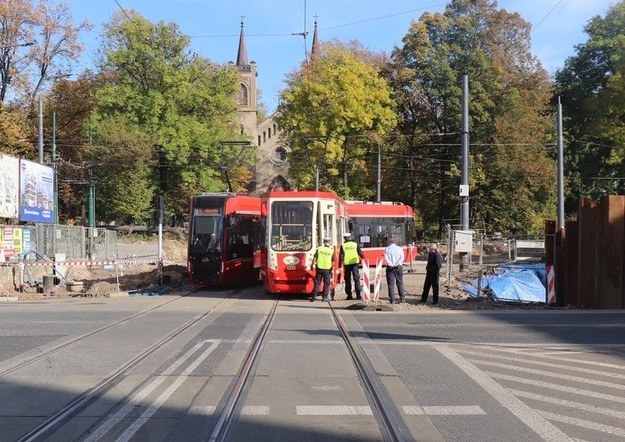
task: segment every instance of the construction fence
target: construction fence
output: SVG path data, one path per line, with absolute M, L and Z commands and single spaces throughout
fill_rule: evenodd
M 116 231 L 104 228 L 92 228 L 77 226 L 39 224 L 30 226 L 22 225 L 0 225 L 0 294 L 14 293 L 45 292 L 64 290 L 82 292 L 89 289 L 101 293 L 144 286 L 148 279 L 156 281 L 162 279 L 162 266 L 158 265 L 158 247 L 156 241 L 140 241 L 126 235 L 120 242 Z M 143 274 L 151 275 L 143 280 Z M 156 270 L 157 278 L 152 277 Z
M 464 232 L 456 226 L 449 226 L 446 237 L 441 245 L 441 252 L 445 259 L 445 268 L 442 274 L 441 285 L 445 285 L 449 291 L 454 284 L 463 284 L 475 279 L 480 275 L 486 275 L 495 273 L 495 269 L 503 265 L 511 263 L 532 263 L 547 262 L 546 235 L 512 235 L 490 234 L 479 231 Z
M 556 222 L 547 222 L 546 229 L 548 244 L 548 264 L 554 266 L 556 283 L 555 287 L 557 303 L 561 306 L 572 306 L 580 308 L 619 309 L 625 308 L 625 196 L 605 196 L 598 203 L 585 198 L 580 200 L 576 221 L 566 221 L 564 229 L 557 229 Z

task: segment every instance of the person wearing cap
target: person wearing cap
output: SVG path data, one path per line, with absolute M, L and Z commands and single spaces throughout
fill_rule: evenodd
M 344 268 L 345 287 L 345 291 L 347 295 L 347 300 L 352 300 L 352 279 L 353 277 L 356 295 L 356 299 L 361 299 L 361 293 L 362 289 L 358 267 L 361 259 L 365 257 L 358 243 L 353 238 L 351 233 L 347 232 L 343 235 L 344 239 L 344 243 L 341 245 L 339 259 Z
M 384 258 L 386 262 L 386 276 L 390 301 L 391 304 L 395 304 L 395 298 L 394 291 L 396 284 L 400 298 L 400 302 L 403 302 L 405 296 L 405 292 L 403 282 L 403 271 L 404 253 L 402 248 L 396 245 L 394 236 L 392 234 L 388 239 L 389 244 L 385 249 L 384 254 Z
M 322 300 L 327 302 L 330 291 L 330 287 L 332 275 L 332 270 L 335 256 L 334 249 L 331 245 L 332 239 L 326 236 L 323 240 L 323 245 L 319 246 L 315 252 L 311 265 L 315 269 L 314 286 L 312 295 L 310 299 L 311 302 L 315 301 L 318 294 L 321 282 L 323 281 L 323 285 Z

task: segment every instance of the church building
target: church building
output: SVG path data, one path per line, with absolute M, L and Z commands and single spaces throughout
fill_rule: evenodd
M 242 21 L 237 56 L 235 66 L 237 70 L 240 86 L 237 112 L 242 131 L 256 147 L 256 155 L 255 178 L 249 189 L 252 193 L 261 194 L 269 190 L 290 190 L 292 185 L 289 181 L 287 156 L 290 150 L 282 137 L 283 133 L 274 120 L 274 114 L 259 122 L 258 118 L 259 112 L 258 106 L 257 71 L 256 63 L 248 60 L 244 23 Z M 317 28 L 315 23 L 312 53 L 318 52 L 318 45 Z

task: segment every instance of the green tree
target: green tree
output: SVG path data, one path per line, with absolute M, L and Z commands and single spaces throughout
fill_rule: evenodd
M 287 132 L 287 140 L 291 150 L 289 157 L 290 172 L 300 188 L 313 188 L 315 180 L 315 167 L 320 167 L 321 185 L 325 188 L 332 189 L 345 197 L 362 198 L 370 197 L 374 192 L 372 186 L 365 185 L 370 172 L 367 168 L 366 155 L 384 141 L 381 137 L 394 127 L 396 120 L 390 88 L 386 80 L 381 77 L 379 68 L 372 61 L 374 56 L 369 56 L 357 44 L 345 45 L 338 42 L 322 45 L 321 53 L 310 62 L 303 64 L 299 71 L 292 73 L 289 77 L 278 108 L 277 123 Z
M 625 193 L 625 181 L 611 178 L 622 177 L 625 172 L 625 154 L 622 149 L 625 138 L 625 66 L 625 1 L 620 1 L 611 7 L 604 17 L 596 16 L 589 21 L 585 28 L 588 38 L 586 42 L 577 46 L 575 54 L 567 59 L 564 66 L 556 75 L 557 91 L 562 97 L 567 137 L 565 155 L 565 169 L 568 179 L 567 212 L 576 212 L 578 197 L 599 197 L 603 194 Z
M 181 34 L 176 24 L 161 22 L 154 24 L 134 12 L 130 12 L 130 19 L 118 13 L 106 27 L 100 74 L 108 79 L 95 92 L 95 108 L 89 123 L 93 129 L 97 146 L 93 151 L 102 167 L 98 168 L 98 178 L 105 184 L 99 196 L 118 204 L 118 209 L 108 211 L 106 204 L 100 204 L 99 217 L 130 222 L 145 220 L 152 214 L 149 208 L 156 194 L 165 194 L 169 211 L 180 215 L 187 210 L 189 196 L 199 192 L 225 190 L 219 166 L 232 162 L 228 150 L 223 156 L 220 141 L 240 139 L 234 99 L 238 87 L 234 70 L 216 65 L 205 58 L 190 54 L 188 37 Z
M 461 74 L 469 75 L 470 89 L 471 187 L 471 216 L 473 224 L 484 225 L 491 230 L 528 232 L 542 230 L 544 218 L 555 212 L 553 187 L 554 167 L 545 150 L 545 143 L 551 138 L 550 82 L 547 74 L 530 51 L 530 25 L 517 14 L 498 8 L 495 0 L 453 0 L 442 13 L 426 13 L 413 23 L 403 40 L 403 45 L 393 51 L 386 75 L 392 85 L 400 116 L 397 143 L 401 148 L 390 168 L 397 171 L 391 179 L 390 196 L 413 204 L 426 231 L 441 234 L 446 223 L 457 224 L 459 209 L 458 198 L 461 114 Z

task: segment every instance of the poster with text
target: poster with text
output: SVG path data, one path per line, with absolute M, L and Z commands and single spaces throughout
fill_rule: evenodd
M 14 240 L 13 233 L 14 235 L 14 230 L 13 226 L 4 226 L 3 252 L 4 258 L 7 260 L 14 256 Z
M 40 164 L 25 160 L 20 160 L 20 209 L 19 218 L 23 221 L 28 221 L 42 223 L 54 223 L 54 218 L 53 169 Z
M 4 218 L 17 219 L 19 212 L 19 159 L 0 153 L 0 218 Z

